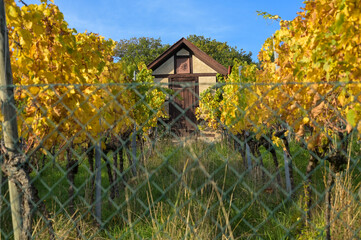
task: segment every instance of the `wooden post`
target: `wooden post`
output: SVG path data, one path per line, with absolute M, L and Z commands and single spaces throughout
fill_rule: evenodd
M 137 149 L 137 145 L 136 136 L 137 138 L 136 124 L 134 124 L 134 128 L 132 136 L 131 146 L 132 152 L 132 167 L 131 165 L 133 176 L 136 176 L 137 174 L 136 166 L 137 164 L 137 152 L 136 154 Z
M 284 149 L 284 160 L 285 170 L 286 184 L 286 188 L 288 193 L 291 194 L 292 190 L 292 188 L 290 174 L 289 162 L 288 155 Z
M 273 38 L 273 44 L 274 56 L 274 60 L 275 62 L 278 57 L 279 57 L 278 54 L 275 49 L 275 44 L 274 35 Z M 276 63 L 275 65 L 275 70 L 278 70 L 279 68 L 279 67 Z
M 99 140 L 99 143 L 96 144 L 95 149 L 95 175 L 96 173 L 95 180 L 95 213 L 96 219 L 99 225 L 101 225 L 101 180 L 101 144 Z
M 3 199 L 2 187 L 3 183 L 2 181 L 3 179 L 3 174 L 1 168 L 1 162 L 0 165 L 0 213 L 2 213 Z M 0 220 L 0 229 L 2 229 L 2 224 Z M 1 237 L 1 232 L 0 235 Z
M 1 109 L 3 117 L 3 135 L 4 143 L 9 159 L 12 159 L 18 152 L 18 145 L 19 140 L 18 135 L 16 114 L 15 103 L 12 84 L 13 85 L 8 41 L 4 1 L 0 0 L 0 32 L 1 30 L 0 39 L 0 87 L 1 85 L 0 93 Z M 21 197 L 19 190 L 13 181 L 10 178 L 8 181 L 9 185 L 10 201 L 11 207 L 12 221 L 15 240 L 20 240 L 22 229 L 22 222 L 21 207 L 20 203 Z
M 97 144 L 96 142 L 95 149 L 95 198 L 95 213 L 96 219 L 99 225 L 101 225 L 102 221 L 101 220 L 102 211 L 101 206 L 102 208 L 101 193 L 101 179 L 101 157 L 102 159 L 101 152 L 101 136 L 99 136 L 99 140 Z M 99 115 L 99 122 L 101 128 L 101 115 Z
M 132 138 L 131 144 L 132 154 L 132 172 L 134 176 L 136 176 L 136 172 L 137 158 L 136 154 L 137 148 L 137 144 L 136 140 L 137 136 L 137 126 L 135 120 L 136 119 L 132 119 L 134 120 L 134 126 Z M 137 74 L 135 70 L 134 73 L 134 75 L 133 80 L 136 81 Z
M 252 165 L 251 152 L 250 148 L 247 142 L 246 145 L 246 154 L 248 166 L 248 170 L 251 171 L 252 169 Z

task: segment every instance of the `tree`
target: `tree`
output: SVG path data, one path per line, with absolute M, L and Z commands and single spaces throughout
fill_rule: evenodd
M 304 10 L 292 21 L 280 21 L 281 28 L 271 38 L 267 39 L 259 55 L 261 67 L 245 80 L 254 78 L 254 83 L 247 83 L 238 76 L 234 77 L 235 71 L 226 79 L 226 83 L 233 83 L 222 88 L 222 98 L 205 95 L 205 100 L 200 99 L 200 112 L 208 115 L 205 119 L 208 124 L 220 124 L 231 126 L 230 130 L 237 133 L 244 129 L 249 129 L 264 137 L 273 126 L 282 125 L 287 127 L 282 134 L 272 134 L 272 141 L 277 142 L 289 153 L 284 140 L 288 134 L 293 132 L 297 141 L 310 152 L 310 157 L 305 178 L 306 221 L 311 222 L 311 210 L 315 208 L 311 202 L 312 184 L 311 178 L 316 169 L 316 165 L 327 160 L 329 164 L 325 165 L 328 172 L 325 199 L 325 224 L 326 239 L 331 239 L 331 226 L 336 223 L 347 207 L 341 211 L 333 207 L 334 201 L 331 196 L 337 191 L 332 189 L 335 184 L 342 185 L 340 176 L 344 168 L 352 159 L 349 150 L 351 146 L 353 133 L 360 138 L 361 126 L 360 67 L 360 50 L 361 50 L 359 25 L 360 19 L 359 9 L 354 3 L 340 0 L 326 1 L 319 0 L 305 2 Z M 209 99 L 222 99 L 220 103 L 213 104 Z M 343 223 L 349 228 L 353 230 L 353 223 Z M 242 67 L 242 76 L 247 76 L 244 72 L 248 68 Z M 345 192 L 352 192 L 345 187 Z M 241 85 L 234 84 L 241 81 Z M 219 118 L 214 120 L 214 116 Z
M 309 186 L 311 182 L 310 178 L 318 162 L 329 161 L 327 184 L 325 198 L 325 207 L 326 239 L 331 239 L 331 223 L 336 221 L 342 213 L 336 209 L 332 209 L 332 188 L 336 181 L 340 181 L 339 177 L 345 165 L 349 163 L 348 150 L 352 142 L 352 133 L 359 134 L 361 129 L 360 108 L 360 59 L 361 43 L 359 25 L 361 19 L 358 7 L 352 2 L 336 0 L 326 2 L 319 0 L 317 1 L 306 1 L 304 9 L 293 21 L 280 21 L 281 29 L 275 33 L 273 39 L 268 39 L 259 55 L 259 59 L 262 63 L 263 72 L 259 77 L 271 82 L 282 84 L 281 91 L 273 91 L 275 96 L 268 106 L 279 113 L 283 121 L 293 128 L 297 137 L 304 142 L 309 150 L 313 152 L 307 170 L 308 179 L 307 184 Z M 307 220 L 311 221 L 310 214 L 311 205 L 310 200 L 311 188 L 308 188 L 305 194 L 309 200 L 307 208 Z M 273 47 L 279 56 L 273 63 L 271 58 Z M 331 219 L 331 214 L 337 215 L 336 219 Z M 262 94 L 270 96 L 271 92 Z M 352 228 L 352 223 L 348 227 Z
M 252 54 L 250 51 L 247 55 L 243 49 L 237 49 L 237 47 L 232 47 L 227 44 L 227 42 L 220 42 L 214 39 L 209 38 L 205 38 L 204 36 L 190 35 L 186 38 L 192 43 L 220 63 L 225 66 L 229 66 L 233 65 L 234 58 L 249 63 L 253 62 L 251 58 Z
M 121 39 L 117 44 L 115 50 L 115 57 L 124 61 L 137 64 L 141 62 L 148 64 L 156 58 L 170 46 L 167 44 L 162 44 L 160 38 L 156 39 L 147 37 L 134 37 L 129 39 Z
M 104 143 L 106 134 L 110 132 L 117 137 L 120 143 L 121 135 L 132 131 L 136 122 L 138 132 L 146 134 L 148 129 L 155 126 L 158 117 L 165 117 L 162 107 L 166 97 L 162 89 L 154 85 L 154 78 L 144 64 L 134 65 L 121 61 L 117 62 L 113 61 L 115 42 L 93 33 L 79 33 L 74 29 L 70 29 L 62 14 L 57 6 L 45 0 L 40 4 L 33 4 L 19 7 L 14 0 L 6 0 L 6 11 L 9 33 L 9 43 L 11 62 L 13 69 L 14 83 L 18 85 L 15 89 L 14 97 L 18 104 L 18 113 L 19 117 L 18 126 L 20 135 L 24 142 L 24 146 L 30 165 L 38 161 L 37 154 L 43 153 L 59 161 L 67 161 L 66 172 L 69 185 L 69 208 L 68 212 L 73 215 L 75 207 L 75 176 L 78 172 L 79 158 L 75 152 L 87 148 L 90 172 L 94 172 L 92 150 L 100 142 Z M 37 204 L 44 204 L 35 195 L 31 202 Z M 50 236 L 53 232 L 51 222 L 47 220 Z M 133 81 L 133 72 L 138 69 L 137 81 Z M 103 158 L 109 164 L 104 151 Z M 47 213 L 43 213 L 45 219 L 49 218 Z M 1 113 L 0 118 L 4 119 Z

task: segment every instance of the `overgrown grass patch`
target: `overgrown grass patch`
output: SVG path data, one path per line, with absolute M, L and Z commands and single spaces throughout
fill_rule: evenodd
M 75 199 L 76 212 L 72 216 L 68 210 L 69 197 L 68 192 L 69 185 L 66 175 L 66 163 L 48 161 L 41 173 L 33 171 L 31 176 L 42 200 L 49 211 L 56 235 L 65 239 L 87 238 L 100 239 L 118 238 L 127 239 L 212 239 L 216 238 L 233 239 L 251 238 L 256 239 L 293 239 L 322 238 L 324 234 L 324 222 L 323 218 L 324 204 L 323 194 L 325 187 L 323 177 L 326 163 L 321 163 L 313 173 L 313 190 L 320 194 L 314 194 L 313 219 L 311 223 L 305 223 L 304 179 L 310 153 L 295 143 L 291 143 L 296 191 L 290 196 L 285 189 L 284 178 L 284 166 L 282 149 L 277 149 L 282 184 L 279 186 L 276 182 L 274 162 L 268 151 L 261 149 L 261 154 L 264 164 L 263 171 L 267 171 L 263 176 L 243 165 L 241 154 L 224 142 L 210 143 L 193 141 L 183 144 L 167 141 L 157 143 L 154 150 L 149 152 L 137 166 L 138 176 L 132 176 L 126 156 L 124 156 L 125 174 L 118 177 L 119 196 L 114 199 L 110 199 L 110 187 L 105 162 L 102 166 L 102 223 L 97 222 L 94 217 L 94 204 L 91 194 L 91 172 L 86 158 L 79 160 L 79 171 L 75 178 Z M 343 208 L 342 213 L 334 214 L 340 223 L 346 221 L 352 210 L 353 231 L 359 235 L 356 225 L 360 220 L 360 206 L 354 194 L 358 191 L 358 176 L 359 162 L 354 161 L 347 184 L 339 183 L 338 188 L 353 188 L 346 199 L 354 198 L 351 208 L 339 205 Z M 43 239 L 49 237 L 46 226 L 41 217 L 34 217 L 34 239 Z M 10 231 L 11 224 L 3 224 L 5 231 Z M 107 160 L 113 165 L 111 152 Z M 3 214 L 2 220 L 11 218 Z M 335 228 L 341 235 L 345 233 Z M 4 185 L 3 192 L 7 190 Z

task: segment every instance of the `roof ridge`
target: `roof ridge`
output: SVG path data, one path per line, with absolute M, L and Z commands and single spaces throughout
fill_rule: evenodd
M 188 48 L 190 49 L 195 56 L 204 62 L 220 74 L 227 75 L 228 71 L 228 69 L 196 46 L 188 40 L 183 37 L 175 43 L 166 50 L 147 66 L 148 68 L 153 70 L 158 67 L 166 61 L 172 56 L 177 53 L 175 52 L 180 49 L 183 43 Z

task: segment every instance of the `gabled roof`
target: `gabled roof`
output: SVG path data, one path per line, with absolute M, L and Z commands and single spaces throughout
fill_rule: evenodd
M 180 50 L 184 48 L 188 50 L 194 55 L 212 68 L 217 72 L 223 75 L 227 75 L 228 71 L 227 68 L 222 65 L 215 60 L 197 47 L 189 41 L 184 38 L 182 38 L 164 52 L 161 55 L 148 65 L 148 68 L 154 70 L 157 68 Z

